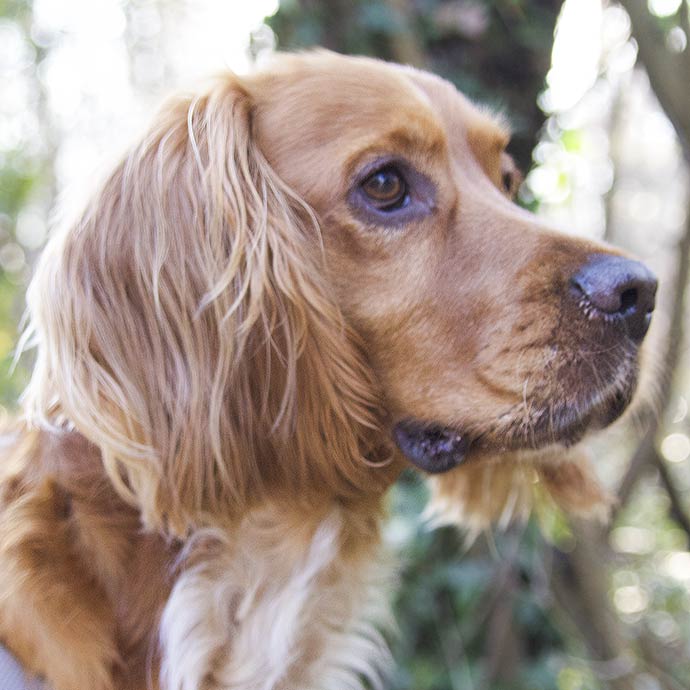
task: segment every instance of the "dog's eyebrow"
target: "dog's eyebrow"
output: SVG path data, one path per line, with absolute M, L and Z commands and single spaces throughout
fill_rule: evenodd
M 468 123 L 468 135 L 473 138 L 482 138 L 486 143 L 487 149 L 492 149 L 496 151 L 501 151 L 505 149 L 510 141 L 512 134 L 508 120 L 504 114 L 491 111 L 489 108 L 484 108 Z
M 397 127 L 378 138 L 378 146 L 391 148 L 397 151 L 412 150 L 438 156 L 445 148 L 447 143 L 445 136 L 439 128 L 430 126 L 426 123 L 419 123 L 419 126 L 411 126 Z
M 361 162 L 369 156 L 390 154 L 404 157 L 412 155 L 422 155 L 436 158 L 442 155 L 447 148 L 446 134 L 438 127 L 425 126 L 422 122 L 417 126 L 402 126 L 394 128 L 363 143 L 345 162 L 345 169 L 354 172 Z
M 497 159 L 506 150 L 511 138 L 511 133 L 506 118 L 500 114 L 494 113 L 487 109 L 476 114 L 467 124 L 467 136 L 470 146 L 478 157 L 487 161 Z

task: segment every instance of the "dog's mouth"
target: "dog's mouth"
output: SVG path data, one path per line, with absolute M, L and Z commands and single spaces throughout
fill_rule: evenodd
M 636 375 L 631 372 L 628 378 L 606 392 L 582 400 L 531 406 L 523 404 L 502 413 L 494 420 L 483 425 L 471 424 L 464 429 L 459 425 L 446 425 L 436 422 L 425 422 L 415 419 L 407 419 L 395 424 L 393 436 L 400 451 L 416 466 L 427 473 L 436 474 L 443 473 L 467 461 L 476 451 L 501 452 L 536 450 L 553 445 L 571 446 L 582 440 L 588 432 L 607 427 L 619 418 L 630 404 L 636 387 Z
M 413 420 L 408 420 L 399 423 L 395 426 L 393 434 L 396 442 L 403 454 L 416 466 L 429 473 L 436 474 L 445 472 L 455 467 L 464 461 L 470 446 L 468 438 L 456 430 L 438 425 L 429 425 Z

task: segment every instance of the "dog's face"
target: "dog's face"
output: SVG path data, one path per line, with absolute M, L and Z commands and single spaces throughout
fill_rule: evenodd
M 509 136 L 500 124 L 471 105 L 449 84 L 428 74 L 367 59 L 318 53 L 278 58 L 268 69 L 242 80 L 228 75 L 194 98 L 180 98 L 165 107 L 149 133 L 115 169 L 78 224 L 50 242 L 28 296 L 38 347 L 37 367 L 25 399 L 29 416 L 68 422 L 99 447 L 112 483 L 141 509 L 145 522 L 181 534 L 220 515 L 235 515 L 270 497 L 313 504 L 326 500 L 378 496 L 397 475 L 403 459 L 388 463 L 392 438 L 410 461 L 428 472 L 489 465 L 497 457 L 510 468 L 521 451 L 574 444 L 589 428 L 607 425 L 625 409 L 636 385 L 638 348 L 649 323 L 657 283 L 645 267 L 604 247 L 555 233 L 511 202 L 519 180 L 506 148 Z M 570 504 L 597 493 L 574 465 L 566 471 L 541 473 L 544 480 Z M 455 505 L 476 494 L 470 471 L 443 475 Z M 506 474 L 501 483 L 482 480 L 492 515 L 516 483 Z
M 577 442 L 589 428 L 606 426 L 623 413 L 636 387 L 638 346 L 646 332 L 654 302 L 655 278 L 640 264 L 622 258 L 615 250 L 553 232 L 511 201 L 518 181 L 515 166 L 505 151 L 509 137 L 503 126 L 471 104 L 448 83 L 427 74 L 368 60 L 324 55 L 288 60 L 258 83 L 255 123 L 261 146 L 280 175 L 312 205 L 321 220 L 330 278 L 346 318 L 362 336 L 368 357 L 382 386 L 394 436 L 405 455 L 428 471 L 444 471 L 470 456 Z

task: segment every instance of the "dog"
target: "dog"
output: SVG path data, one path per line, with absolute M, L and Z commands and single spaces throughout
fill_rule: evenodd
M 55 690 L 341 690 L 383 686 L 390 659 L 382 633 L 390 618 L 386 595 L 395 582 L 395 566 L 380 544 L 384 494 L 405 467 L 413 465 L 430 478 L 436 514 L 474 531 L 524 513 L 535 484 L 563 508 L 583 515 L 605 511 L 608 501 L 578 444 L 588 431 L 612 424 L 630 403 L 638 380 L 639 350 L 654 308 L 656 280 L 646 267 L 611 247 L 561 234 L 512 202 L 521 178 L 506 150 L 510 132 L 501 120 L 474 105 L 447 82 L 428 73 L 371 59 L 320 52 L 281 56 L 249 77 L 224 75 L 196 95 L 178 97 L 163 108 L 151 130 L 112 172 L 77 223 L 52 237 L 27 294 L 36 367 L 23 399 L 23 416 L 6 432 L 0 494 L 0 639 L 29 671 Z

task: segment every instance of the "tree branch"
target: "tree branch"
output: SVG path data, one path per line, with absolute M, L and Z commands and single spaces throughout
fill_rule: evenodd
M 395 33 L 391 40 L 391 47 L 396 61 L 405 64 L 420 68 L 424 68 L 427 62 L 422 45 L 418 39 L 418 32 L 412 29 L 414 21 L 412 8 L 407 0 L 387 0 L 388 5 L 398 16 L 401 22 L 400 30 Z
M 645 469 L 650 466 L 650 458 L 655 451 L 655 439 L 657 428 L 656 422 L 651 422 L 653 427 L 647 430 L 641 441 L 637 447 L 630 461 L 616 492 L 617 500 L 616 504 L 613 509 L 609 523 L 609 528 L 612 528 L 615 524 L 620 511 L 624 509 Z
M 681 5 L 679 6 L 677 18 L 678 18 L 679 25 L 684 32 L 688 41 L 690 41 L 690 4 L 687 2 L 681 2 Z M 686 58 L 686 70 L 690 70 L 690 55 L 686 50 L 685 54 Z
M 652 460 L 659 473 L 662 484 L 671 502 L 669 513 L 675 521 L 685 532 L 690 544 L 690 518 L 685 510 L 682 499 L 667 465 L 658 452 L 653 453 Z
M 687 76 L 690 71 L 690 56 L 687 51 L 683 53 L 671 53 L 665 47 L 665 38 L 655 18 L 648 12 L 646 0 L 619 0 L 630 16 L 634 36 L 638 44 L 639 56 L 647 71 L 653 89 L 661 105 L 675 128 L 683 147 L 686 159 L 690 162 L 690 90 L 687 86 Z
M 659 417 L 667 407 L 671 396 L 674 374 L 680 359 L 682 344 L 684 340 L 684 324 L 687 305 L 687 287 L 690 274 L 690 207 L 689 205 L 684 232 L 678 242 L 675 253 L 677 261 L 672 291 L 669 318 L 669 330 L 666 337 L 666 347 L 661 362 L 657 400 L 657 410 L 648 409 L 642 413 L 642 423 L 647 427 L 647 431 L 635 452 L 617 491 L 618 505 L 609 524 L 614 524 L 616 515 L 626 504 L 637 482 L 645 468 L 654 464 L 654 458 L 657 454 L 655 447 L 655 441 L 659 426 Z
M 559 604 L 578 628 L 583 641 L 591 654 L 593 670 L 599 669 L 601 677 L 612 690 L 632 690 L 634 677 L 636 656 L 629 647 L 623 636 L 617 619 L 610 607 L 608 595 L 607 568 L 610 552 L 597 525 L 573 519 L 571 525 L 576 538 L 576 546 L 569 554 L 554 550 L 554 566 L 551 578 L 552 589 Z
M 663 34 L 657 22 L 647 9 L 647 0 L 619 0 L 630 16 L 633 33 L 639 46 L 639 57 L 647 71 L 652 89 L 679 136 L 686 160 L 690 163 L 690 91 L 687 87 L 687 76 L 690 72 L 690 50 L 677 54 L 671 53 L 665 48 Z M 655 440 L 659 427 L 658 419 L 669 404 L 674 374 L 679 360 L 684 333 L 683 324 L 686 311 L 686 300 L 685 296 L 690 266 L 690 208 L 688 208 L 685 230 L 680 240 L 676 251 L 677 263 L 672 293 L 665 353 L 661 361 L 660 380 L 656 410 L 648 409 L 642 413 L 641 421 L 647 430 L 632 459 L 618 489 L 619 509 L 624 507 L 644 469 L 654 464 Z M 680 25 L 690 24 L 688 4 L 684 1 L 680 10 Z M 614 514 L 611 524 L 616 520 Z
M 670 656 L 664 646 L 660 646 L 657 640 L 648 633 L 643 632 L 638 639 L 638 646 L 640 654 L 642 658 L 656 679 L 664 690 L 687 690 L 687 686 L 681 684 L 669 669 L 670 665 Z

